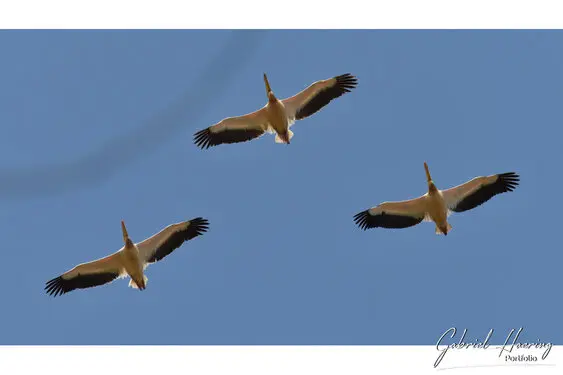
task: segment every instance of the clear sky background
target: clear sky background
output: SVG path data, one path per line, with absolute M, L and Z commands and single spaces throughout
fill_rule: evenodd
M 2 344 L 433 344 L 448 327 L 468 328 L 468 340 L 481 339 L 494 327 L 494 341 L 503 342 L 510 329 L 525 327 L 519 341 L 549 341 L 562 345 L 561 263 L 561 126 L 563 119 L 563 32 L 530 31 L 0 31 L 0 125 L 0 222 L 2 240 Z M 262 73 L 266 72 L 277 97 L 289 97 L 315 81 L 350 72 L 359 78 L 359 87 L 293 127 L 295 135 L 290 145 L 277 145 L 270 134 L 252 142 L 200 150 L 192 143 L 193 133 L 227 117 L 252 112 L 266 103 Z M 447 237 L 435 235 L 433 223 L 402 230 L 359 230 L 351 216 L 380 202 L 413 198 L 427 191 L 423 162 L 428 162 L 435 183 L 443 190 L 477 176 L 514 171 L 521 175 L 521 184 L 514 192 L 498 196 L 479 208 L 450 217 L 453 230 Z M 44 283 L 78 264 L 111 254 L 122 246 L 120 220 L 125 219 L 133 241 L 141 241 L 169 224 L 201 216 L 210 220 L 210 232 L 185 244 L 166 259 L 147 268 L 148 287 L 142 292 L 128 288 L 126 280 L 53 298 L 44 293 Z

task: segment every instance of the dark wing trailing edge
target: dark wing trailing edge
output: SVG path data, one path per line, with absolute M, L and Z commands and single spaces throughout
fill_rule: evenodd
M 459 201 L 455 206 L 450 209 L 455 212 L 463 212 L 474 208 L 484 203 L 489 200 L 494 196 L 501 193 L 513 191 L 519 183 L 519 175 L 513 172 L 509 172 L 507 173 L 499 174 L 497 180 L 490 184 L 481 185 L 481 187 Z
M 194 134 L 194 143 L 200 148 L 204 149 L 221 144 L 226 144 L 243 142 L 251 140 L 264 134 L 264 130 L 254 129 L 225 129 L 219 132 L 212 132 L 209 127 Z
M 54 296 L 61 295 L 77 289 L 81 289 L 93 287 L 108 283 L 118 278 L 120 274 L 116 272 L 109 272 L 105 273 L 99 273 L 79 275 L 70 279 L 66 279 L 60 276 L 47 282 L 45 288 L 47 294 Z
M 187 228 L 174 232 L 156 249 L 147 261 L 149 263 L 153 263 L 162 259 L 181 246 L 185 241 L 190 240 L 205 233 L 209 227 L 209 220 L 199 217 L 191 220 Z
M 349 74 L 344 74 L 336 77 L 335 76 L 336 82 L 333 86 L 327 87 L 321 90 L 296 112 L 295 116 L 296 120 L 299 120 L 309 116 L 315 113 L 325 106 L 334 99 L 339 97 L 355 88 L 357 84 L 357 78 Z
M 407 215 L 387 214 L 383 212 L 376 215 L 370 215 L 369 209 L 354 215 L 354 222 L 363 230 L 377 227 L 386 228 L 392 228 L 397 229 L 410 227 L 419 224 L 424 218 L 424 216 L 420 217 L 406 216 Z

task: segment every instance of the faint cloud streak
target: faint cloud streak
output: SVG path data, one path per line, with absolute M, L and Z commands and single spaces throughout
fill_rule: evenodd
M 21 199 L 65 193 L 90 187 L 100 183 L 147 154 L 156 150 L 181 131 L 186 130 L 186 124 L 194 123 L 210 107 L 217 92 L 221 92 L 228 82 L 247 62 L 267 32 L 266 30 L 237 30 L 232 32 L 231 38 L 212 60 L 208 63 L 207 67 L 190 86 L 194 88 L 189 90 L 174 103 L 162 112 L 157 114 L 136 130 L 112 139 L 87 155 L 69 162 L 45 167 L 36 167 L 12 169 L 8 168 L 0 168 L 0 194 L 3 199 Z

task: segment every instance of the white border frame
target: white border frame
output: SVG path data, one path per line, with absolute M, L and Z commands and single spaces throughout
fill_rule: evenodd
M 175 29 L 180 28 L 227 29 L 254 28 L 361 29 L 467 29 L 539 28 L 544 29 L 563 27 L 562 6 L 560 1 L 554 0 L 347 0 L 261 0 L 212 0 L 198 1 L 164 0 L 155 1 L 141 0 L 9 0 L 1 0 L 0 28 L 56 28 L 68 29 L 79 28 L 86 29 L 93 28 L 116 29 L 143 28 Z
M 7 29 L 88 29 L 92 28 L 113 29 L 147 28 L 170 29 L 196 28 L 209 29 L 271 28 L 344 29 L 538 29 L 563 28 L 561 2 L 553 0 L 477 0 L 465 1 L 443 0 L 394 0 L 390 1 L 360 0 L 333 1 L 325 0 L 287 0 L 282 2 L 249 0 L 159 1 L 135 0 L 122 1 L 112 0 L 83 1 L 71 0 L 15 0 L 1 2 L 0 27 Z M 77 373 L 82 374 L 119 373 L 136 374 L 213 374 L 353 374 L 373 374 L 384 368 L 387 373 L 442 373 L 444 369 L 435 369 L 432 365 L 438 354 L 435 346 L 251 346 L 242 347 L 220 346 L 58 347 L 18 346 L 0 348 L 0 371 L 4 374 L 58 374 Z M 503 366 L 482 351 L 461 351 L 449 357 L 451 373 L 555 373 L 561 370 L 561 346 L 554 346 L 545 366 Z M 489 367 L 459 367 L 484 365 L 490 362 Z
M 531 364 L 527 362 L 507 363 L 493 347 L 488 350 L 467 349 L 450 353 L 436 369 L 433 365 L 439 354 L 436 346 L 43 346 L 0 347 L 0 373 L 5 374 L 39 374 L 43 375 L 56 374 L 122 374 L 149 375 L 197 374 L 294 375 L 373 375 L 384 369 L 384 374 L 404 373 L 409 374 L 475 374 L 551 374 L 560 373 L 563 360 L 561 346 L 553 346 L 546 360 Z M 541 351 L 524 351 L 520 354 L 532 354 L 541 357 Z

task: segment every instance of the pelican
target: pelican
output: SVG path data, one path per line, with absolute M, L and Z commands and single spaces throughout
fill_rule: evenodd
M 45 289 L 47 294 L 55 296 L 64 294 L 74 290 L 93 287 L 109 283 L 118 278 L 130 277 L 129 286 L 135 289 L 145 290 L 148 279 L 144 274 L 144 270 L 152 263 L 159 261 L 181 246 L 186 241 L 203 234 L 208 228 L 208 220 L 199 217 L 194 219 L 170 225 L 151 237 L 139 243 L 133 243 L 128 234 L 124 221 L 120 221 L 125 245 L 116 253 L 94 261 L 80 264 L 56 278 L 47 282 Z
M 446 235 L 452 228 L 447 219 L 452 212 L 464 212 L 483 204 L 497 194 L 513 191 L 519 183 L 519 176 L 513 172 L 477 177 L 461 185 L 445 190 L 438 190 L 432 180 L 426 161 L 424 165 L 428 186 L 428 193 L 415 199 L 395 202 L 386 202 L 354 215 L 354 222 L 363 230 L 376 227 L 387 228 L 407 228 L 418 224 L 423 221 L 433 221 L 436 226 L 435 233 Z
M 357 78 L 349 74 L 344 74 L 328 79 L 315 82 L 295 96 L 282 100 L 277 99 L 272 91 L 266 74 L 264 73 L 264 80 L 268 102 L 264 107 L 257 111 L 242 116 L 226 118 L 214 125 L 194 133 L 194 143 L 203 150 L 220 144 L 244 142 L 260 137 L 265 133 L 276 133 L 275 142 L 289 144 L 293 134 L 290 128 L 296 120 L 301 120 L 317 112 L 335 98 L 339 97 L 355 88 L 357 84 Z

